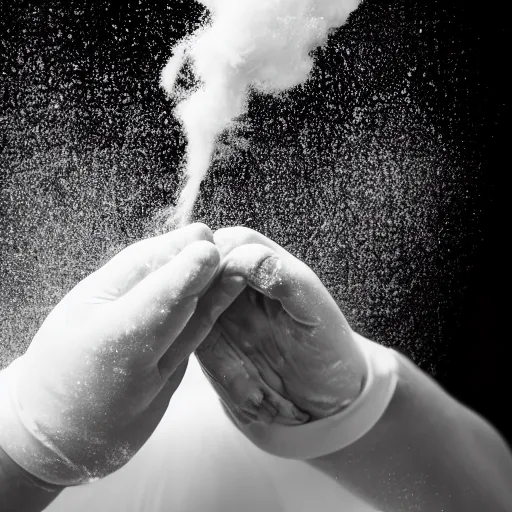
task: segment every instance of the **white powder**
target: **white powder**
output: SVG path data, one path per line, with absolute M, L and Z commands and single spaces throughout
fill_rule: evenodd
M 330 29 L 341 26 L 359 4 L 359 0 L 201 0 L 210 11 L 212 19 L 189 37 L 182 40 L 175 46 L 174 53 L 162 72 L 161 85 L 171 95 L 175 94 L 175 84 L 186 58 L 191 59 L 194 74 L 201 84 L 176 107 L 176 115 L 181 120 L 188 142 L 186 157 L 186 183 L 182 189 L 176 210 L 168 222 L 174 225 L 188 224 L 203 179 L 208 171 L 216 138 L 235 119 L 246 111 L 247 95 L 251 89 L 272 94 L 277 94 L 306 81 L 313 66 L 311 51 L 326 41 Z

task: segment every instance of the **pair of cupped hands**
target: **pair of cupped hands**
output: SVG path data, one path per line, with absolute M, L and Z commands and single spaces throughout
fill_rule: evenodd
M 189 356 L 195 353 L 206 375 L 233 416 L 243 423 L 258 422 L 298 425 L 334 414 L 359 395 L 364 377 L 364 363 L 349 326 L 337 304 L 312 270 L 277 244 L 256 231 L 241 227 L 224 228 L 213 233 L 206 225 L 197 223 L 129 246 L 71 290 L 48 316 L 25 353 L 16 363 L 15 392 L 25 419 L 42 433 L 61 456 L 87 469 L 88 475 L 105 476 L 125 464 L 144 444 L 158 425 L 185 373 Z

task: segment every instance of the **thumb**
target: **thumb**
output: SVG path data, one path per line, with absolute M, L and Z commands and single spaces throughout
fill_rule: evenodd
M 220 261 L 218 249 L 212 243 L 205 241 L 197 241 L 186 247 L 172 260 L 146 277 L 122 297 L 112 304 L 126 320 L 126 328 L 128 332 L 137 332 L 142 340 L 160 357 L 169 347 L 183 329 L 194 312 L 199 298 L 205 291 L 217 273 Z
M 145 239 L 128 246 L 109 261 L 102 267 L 85 279 L 82 286 L 87 285 L 95 289 L 101 290 L 102 297 L 112 301 L 119 298 L 147 276 L 170 261 L 187 246 L 197 241 L 205 240 L 213 242 L 213 235 L 210 229 L 205 224 L 195 223 L 159 236 Z
M 284 309 L 293 319 L 302 324 L 315 326 L 319 323 L 315 311 L 322 308 L 333 300 L 316 275 L 307 265 L 283 250 L 277 251 L 267 245 L 253 243 L 237 247 L 228 254 L 224 261 L 226 271 L 232 274 L 244 276 L 248 285 L 269 298 L 279 301 Z

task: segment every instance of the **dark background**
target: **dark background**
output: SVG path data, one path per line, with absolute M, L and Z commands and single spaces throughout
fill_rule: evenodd
M 504 226 L 506 158 L 505 121 L 506 94 L 505 12 L 494 5 L 476 8 L 461 0 L 383 1 L 367 0 L 316 55 L 317 64 L 308 83 L 276 99 L 252 94 L 248 113 L 219 143 L 210 174 L 204 183 L 195 216 L 213 228 L 240 223 L 258 229 L 301 257 L 319 273 L 356 330 L 405 353 L 458 398 L 485 416 L 511 441 L 512 423 L 508 416 L 508 317 L 503 306 L 507 299 Z M 195 28 L 205 15 L 199 5 L 188 2 L 130 2 L 120 7 L 114 2 L 0 2 L 0 278 L 0 364 L 4 366 L 23 351 L 45 316 L 74 284 L 123 246 L 155 230 L 159 211 L 174 201 L 185 141 L 172 114 L 173 104 L 158 87 L 159 74 L 177 40 Z

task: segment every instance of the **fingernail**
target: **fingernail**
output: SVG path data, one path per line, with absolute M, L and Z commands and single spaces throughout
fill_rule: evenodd
M 229 275 L 224 274 L 221 278 L 221 285 L 226 294 L 230 296 L 237 295 L 244 288 L 246 284 L 246 280 L 243 276 L 235 274 Z
M 256 269 L 251 277 L 251 279 L 255 281 L 260 288 L 265 289 L 270 288 L 276 283 L 279 278 L 279 270 L 281 266 L 281 262 L 279 258 L 275 255 L 271 255 L 266 257 Z
M 246 285 L 246 281 L 243 277 L 236 275 L 226 277 L 222 276 L 220 286 L 224 294 L 224 298 L 212 307 L 212 316 L 217 319 L 225 310 L 228 304 L 236 299 L 244 289 Z

